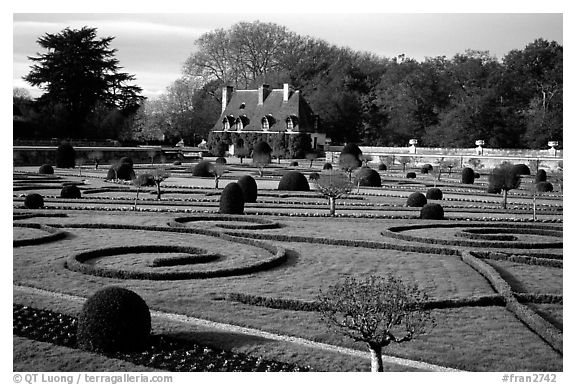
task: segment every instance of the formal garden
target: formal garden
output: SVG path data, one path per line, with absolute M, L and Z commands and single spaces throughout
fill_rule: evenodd
M 65 151 L 54 164 L 14 166 L 13 184 L 13 311 L 14 371 L 367 371 L 374 367 L 374 351 L 382 354 L 381 370 L 392 371 L 563 371 L 563 203 L 561 166 L 544 169 L 533 163 L 519 164 L 505 163 L 493 169 L 465 164 L 425 163 L 410 155 L 392 160 L 367 157 L 347 148 L 333 164 L 320 157 L 279 161 L 253 154 L 253 160 L 228 157 L 141 163 L 120 155 L 112 162 L 65 163 Z M 407 300 L 397 307 L 403 312 L 386 330 L 377 350 L 365 335 L 342 332 L 355 329 L 342 310 L 352 303 L 375 320 L 369 299 L 380 297 L 381 287 Z

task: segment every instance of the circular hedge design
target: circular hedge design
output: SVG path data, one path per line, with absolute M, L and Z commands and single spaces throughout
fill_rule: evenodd
M 221 259 L 233 259 L 235 256 L 223 256 L 215 254 L 199 254 L 204 251 L 197 248 L 169 245 L 144 245 L 103 248 L 77 253 L 68 257 L 65 267 L 72 271 L 85 274 L 103 277 L 122 279 L 157 280 L 169 280 L 202 279 L 250 274 L 269 269 L 283 264 L 287 259 L 287 255 L 285 249 L 264 242 L 221 234 L 220 238 L 235 243 L 245 244 L 265 250 L 268 257 L 255 261 L 250 261 L 229 266 L 217 266 L 212 269 L 193 269 L 196 265 L 180 260 L 181 263 L 169 264 L 175 258 L 168 258 L 159 261 L 143 268 L 132 266 L 120 268 L 97 265 L 91 262 L 95 259 L 132 254 L 161 253 L 180 253 L 175 259 L 185 256 L 181 254 L 189 255 L 189 260 L 194 259 L 192 255 L 204 255 L 204 263 Z M 171 270 L 170 266 L 177 266 Z
M 206 222 L 214 222 L 214 226 L 225 229 L 244 230 L 255 230 L 274 229 L 282 227 L 278 222 L 262 218 L 250 217 L 242 215 L 205 215 L 203 216 L 181 217 L 169 223 L 170 226 L 175 227 L 182 227 L 185 223 Z

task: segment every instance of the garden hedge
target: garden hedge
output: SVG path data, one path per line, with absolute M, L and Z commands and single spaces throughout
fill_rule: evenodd
M 221 194 L 219 204 L 219 214 L 244 214 L 244 207 L 245 203 L 244 198 L 244 192 L 238 183 L 233 182 L 228 184 L 224 189 Z
M 473 184 L 474 182 L 475 177 L 473 168 L 466 167 L 462 169 L 461 179 L 461 183 L 464 184 Z
M 441 205 L 436 203 L 427 203 L 421 208 L 420 215 L 420 219 L 441 220 L 445 219 L 444 218 L 444 211 Z
M 412 179 L 416 178 L 416 173 L 414 172 L 409 172 L 406 174 L 406 178 L 408 179 Z
M 368 167 L 362 167 L 356 172 L 356 177 L 358 181 L 360 186 L 375 187 L 382 187 L 380 174 L 376 171 Z
M 541 169 L 539 169 L 536 174 L 535 179 L 535 183 L 544 182 L 547 180 L 547 175 L 545 170 Z
M 44 207 L 44 201 L 43 196 L 37 193 L 31 193 L 26 195 L 24 202 L 24 206 L 29 209 L 38 209 Z
M 426 195 L 425 197 L 430 200 L 442 200 L 443 196 L 442 190 L 438 188 L 434 187 L 427 190 Z
M 76 152 L 71 144 L 67 142 L 65 142 L 58 146 L 56 153 L 56 167 L 61 168 L 74 168 L 75 166 Z
M 32 238 L 20 239 L 13 239 L 13 247 L 17 247 L 35 245 L 51 242 L 59 240 L 66 238 L 67 233 L 54 227 L 41 224 L 31 223 L 14 223 L 12 227 L 32 228 L 44 231 L 49 234 L 47 235 Z
M 512 169 L 517 175 L 525 175 L 527 176 L 531 174 L 530 169 L 527 165 L 523 164 L 515 164 Z
M 282 177 L 278 185 L 278 190 L 283 191 L 310 191 L 309 183 L 306 178 L 301 172 L 295 171 L 289 171 Z
M 54 170 L 52 166 L 48 164 L 44 164 L 40 166 L 38 173 L 41 174 L 49 175 L 54 174 Z
M 249 175 L 245 175 L 238 179 L 237 183 L 242 188 L 245 203 L 254 203 L 257 201 L 258 191 L 257 183 L 253 177 Z
M 422 207 L 427 203 L 427 199 L 425 195 L 419 192 L 415 192 L 411 194 L 410 194 L 407 199 L 406 204 L 408 207 Z
M 81 198 L 81 192 L 79 188 L 75 185 L 67 185 L 62 188 L 60 195 L 60 198 L 73 199 L 77 199 Z

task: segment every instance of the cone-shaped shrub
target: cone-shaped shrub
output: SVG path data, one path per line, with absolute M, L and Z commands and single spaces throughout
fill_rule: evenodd
M 193 176 L 204 177 L 211 177 L 212 175 L 212 171 L 211 163 L 207 160 L 202 160 L 193 167 L 192 174 Z
M 245 203 L 252 203 L 256 202 L 257 198 L 258 191 L 257 184 L 255 180 L 252 176 L 248 175 L 243 175 L 237 182 L 242 190 Z
M 461 183 L 466 184 L 473 184 L 474 182 L 474 172 L 472 168 L 466 167 L 464 168 L 463 168 L 461 176 Z
M 81 198 L 81 193 L 79 188 L 75 185 L 67 185 L 62 188 L 60 195 L 61 198 L 76 199 Z
M 536 174 L 535 181 L 537 183 L 541 182 L 545 182 L 547 179 L 547 175 L 545 170 L 541 169 L 539 169 Z
M 244 200 L 244 193 L 242 189 L 238 183 L 233 182 L 228 184 L 224 189 L 221 194 L 220 201 L 220 205 L 219 212 L 222 214 L 243 214 L 245 201 Z
M 538 192 L 552 192 L 553 190 L 553 185 L 549 182 L 543 181 L 545 182 L 540 182 L 536 184 L 536 188 Z
M 422 208 L 420 212 L 420 219 L 427 219 L 440 220 L 444 219 L 444 211 L 441 205 L 436 203 L 426 203 Z
M 44 174 L 49 175 L 54 174 L 54 170 L 52 166 L 48 164 L 43 164 L 45 165 L 40 166 L 38 173 L 40 174 Z
M 528 166 L 524 164 L 515 164 L 513 167 L 513 171 L 518 175 L 530 175 L 530 170 Z
M 362 186 L 377 187 L 381 187 L 381 180 L 380 176 L 378 172 L 368 167 L 362 167 L 357 171 L 356 177 L 361 187 Z
M 118 163 L 121 164 L 129 164 L 133 169 L 134 164 L 133 160 L 129 157 L 122 157 L 119 161 Z
M 387 168 L 386 164 L 382 163 L 381 162 L 378 166 L 378 170 L 382 171 L 386 171 L 387 169 Z
M 78 320 L 77 341 L 80 348 L 90 351 L 101 352 L 126 352 L 143 350 L 148 345 L 151 327 L 151 319 L 148 306 L 142 298 L 131 290 L 112 286 L 99 290 L 85 302 Z
M 56 167 L 61 168 L 75 168 L 75 161 L 76 153 L 72 145 L 68 142 L 64 142 L 57 148 L 56 155 Z
M 310 189 L 309 184 L 305 176 L 301 172 L 295 171 L 290 171 L 285 174 L 281 179 L 278 185 L 278 190 L 289 191 L 309 191 Z
M 44 203 L 43 196 L 37 193 L 31 193 L 26 196 L 24 202 L 24 206 L 29 209 L 36 209 L 44 207 Z
M 427 190 L 426 194 L 426 198 L 432 200 L 442 200 L 443 196 L 443 195 L 442 191 L 438 188 L 436 188 L 435 187 Z
M 135 174 L 132 166 L 128 163 L 123 163 L 112 166 L 107 173 L 107 179 L 109 180 L 113 179 L 117 179 L 129 181 L 135 178 Z
M 325 163 L 323 166 L 323 170 L 332 170 L 333 168 L 331 163 Z
M 416 177 L 416 173 L 414 172 L 409 172 L 406 174 L 406 178 L 411 179 L 417 178 Z
M 427 199 L 425 195 L 419 192 L 414 192 L 408 196 L 406 205 L 409 207 L 422 207 L 427 203 Z

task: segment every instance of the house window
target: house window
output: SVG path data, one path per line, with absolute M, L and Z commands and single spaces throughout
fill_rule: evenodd
M 244 127 L 243 124 L 242 120 L 239 117 L 236 121 L 235 126 L 236 124 L 236 129 L 237 131 L 241 131 L 243 128 Z
M 224 131 L 228 131 L 230 128 L 230 123 L 228 119 L 226 117 L 223 121 L 223 129 Z
M 268 131 L 269 129 L 269 122 L 267 118 L 265 116 L 262 120 L 262 130 L 264 131 Z
M 292 118 L 290 117 L 288 117 L 286 121 L 286 127 L 289 132 L 293 131 L 294 127 L 294 123 Z

